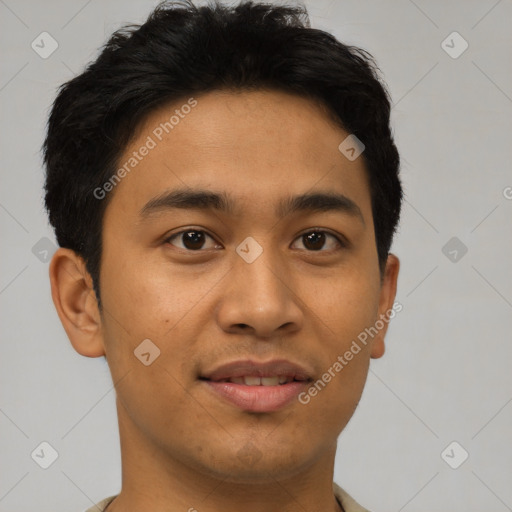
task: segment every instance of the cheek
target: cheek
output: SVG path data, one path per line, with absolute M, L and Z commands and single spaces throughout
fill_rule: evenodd
M 162 385 L 167 389 L 178 381 L 185 383 L 190 376 L 185 371 L 191 372 L 189 366 L 182 367 L 184 361 L 188 363 L 193 359 L 195 347 L 194 340 L 198 339 L 210 314 L 211 309 L 206 291 L 213 287 L 220 277 L 208 275 L 193 277 L 183 272 L 178 272 L 165 262 L 143 262 L 142 258 L 124 259 L 122 265 L 112 264 L 115 260 L 105 258 L 102 299 L 105 312 L 102 326 L 108 361 L 114 379 L 119 379 L 131 371 L 136 375 L 145 370 L 140 376 L 140 385 L 151 394 Z M 149 345 L 150 361 L 156 353 L 155 362 L 146 368 L 136 356 L 143 341 L 152 340 Z M 183 390 L 177 387 L 174 400 Z M 153 373 L 159 367 L 163 375 Z M 170 382 L 164 381 L 172 375 Z
M 352 274 L 347 272 L 345 278 L 331 281 L 331 285 L 315 292 L 316 298 L 321 298 L 321 302 L 317 301 L 314 308 L 318 320 L 317 329 L 319 348 L 323 353 L 323 365 L 320 376 L 303 398 L 304 407 L 310 408 L 312 414 L 317 417 L 325 428 L 340 432 L 352 415 L 360 399 L 366 379 L 369 366 L 371 347 L 371 339 L 364 340 L 364 336 L 359 336 L 369 327 L 373 325 L 378 313 L 379 289 L 374 280 L 361 279 L 355 270 Z
M 121 266 L 105 261 L 102 285 L 102 300 L 106 309 L 110 310 L 118 323 L 118 327 L 125 327 L 135 341 L 141 337 L 150 337 L 160 338 L 190 312 L 199 301 L 204 293 L 204 286 L 198 286 L 196 282 L 192 282 L 179 273 L 174 271 L 169 264 L 146 261 L 141 258 L 130 260 L 125 259 Z
M 192 355 L 188 340 L 196 338 L 194 328 L 188 315 L 205 293 L 193 286 L 184 286 L 182 277 L 172 274 L 169 266 L 145 264 L 139 260 L 129 261 L 125 259 L 122 265 L 105 264 L 103 286 L 106 292 L 102 295 L 105 311 L 103 326 L 108 362 L 114 382 L 119 382 L 116 391 L 123 413 L 157 442 L 166 432 L 173 431 L 178 436 L 185 437 L 183 417 L 199 422 L 204 413 L 184 390 L 189 383 L 180 366 L 182 360 L 189 361 Z
M 213 420 L 188 393 L 184 393 L 182 381 L 156 362 L 145 368 L 142 364 L 132 369 L 115 389 L 121 408 L 120 414 L 125 422 L 129 417 L 129 423 L 135 424 L 137 429 L 143 431 L 148 438 L 152 438 L 154 443 L 167 449 L 174 444 L 176 438 L 182 444 L 191 446 L 196 434 L 193 429 L 198 425 L 208 429 L 214 429 L 215 425 Z
M 323 371 L 299 399 L 303 407 L 308 411 L 308 415 L 316 418 L 322 431 L 329 431 L 336 435 L 340 434 L 352 416 L 360 400 L 367 376 L 370 358 L 369 349 L 362 345 L 353 345 L 351 340 L 341 340 L 332 349 L 325 365 Z
M 361 331 L 374 322 L 378 313 L 379 297 L 379 284 L 378 277 L 374 278 L 368 270 L 361 270 L 357 268 L 346 268 L 341 272 L 319 282 L 312 277 L 304 288 L 305 303 L 311 308 L 319 322 L 323 324 L 331 346 L 333 350 L 342 351 L 346 343 L 357 337 Z

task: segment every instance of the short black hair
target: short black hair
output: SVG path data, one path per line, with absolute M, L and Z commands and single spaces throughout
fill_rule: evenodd
M 61 86 L 50 113 L 43 148 L 46 170 L 45 205 L 59 245 L 73 250 L 82 257 L 92 278 L 97 300 L 101 305 L 99 275 L 102 247 L 102 221 L 106 207 L 113 192 L 100 201 L 94 192 L 115 174 L 122 153 L 147 115 L 165 104 L 215 90 L 247 90 L 272 89 L 300 95 L 319 103 L 339 126 L 362 141 L 365 146 L 363 157 L 369 180 L 379 264 L 383 271 L 400 215 L 402 192 L 399 176 L 399 156 L 390 128 L 390 97 L 373 57 L 366 50 L 341 43 L 331 34 L 311 27 L 306 7 L 298 5 L 274 5 L 245 0 L 233 7 L 212 0 L 205 6 L 196 6 L 189 0 L 161 2 L 142 25 L 127 25 L 114 33 L 93 62 L 82 73 Z

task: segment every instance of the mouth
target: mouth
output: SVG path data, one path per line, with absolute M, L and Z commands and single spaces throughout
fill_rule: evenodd
M 253 375 L 247 375 L 239 377 L 231 377 L 224 379 L 219 380 L 203 379 L 205 380 L 209 380 L 213 382 L 231 382 L 231 383 L 249 386 L 275 386 L 287 384 L 291 382 L 301 382 L 305 380 L 301 379 L 297 379 L 293 377 L 286 375 L 282 375 L 268 376 L 264 377 Z
M 307 387 L 312 380 L 310 372 L 300 366 L 284 360 L 276 360 L 264 363 L 246 360 L 244 361 L 236 361 L 219 367 L 213 371 L 199 376 L 199 380 L 204 383 L 209 391 L 213 393 L 224 402 L 243 410 L 250 412 L 273 412 L 283 408 L 291 403 L 296 396 Z

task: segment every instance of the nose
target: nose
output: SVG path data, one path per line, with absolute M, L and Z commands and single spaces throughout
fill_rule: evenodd
M 303 312 L 300 306 L 301 301 L 294 291 L 295 287 L 289 274 L 283 267 L 283 262 L 279 262 L 277 258 L 271 256 L 270 251 L 264 251 L 253 263 L 248 263 L 237 255 L 230 275 L 226 276 L 227 284 L 223 290 L 216 311 L 218 324 L 225 332 L 249 334 L 258 337 L 266 338 L 296 331 L 302 329 L 303 319 Z

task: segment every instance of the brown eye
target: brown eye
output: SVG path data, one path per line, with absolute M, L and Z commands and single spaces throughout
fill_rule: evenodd
M 313 232 L 308 234 L 303 235 L 303 239 L 304 245 L 307 249 L 314 250 L 320 250 L 324 246 L 325 242 L 325 233 L 319 232 Z
M 304 247 L 307 251 L 324 251 L 333 250 L 345 246 L 337 236 L 323 230 L 313 230 L 301 235 L 297 240 L 301 240 Z M 328 245 L 327 249 L 323 248 L 326 244 Z
M 165 241 L 181 249 L 196 251 L 203 249 L 206 242 L 209 239 L 215 242 L 211 236 L 200 230 L 190 229 L 174 234 Z M 216 247 L 214 242 L 214 247 L 206 247 L 207 249 Z

